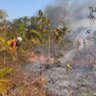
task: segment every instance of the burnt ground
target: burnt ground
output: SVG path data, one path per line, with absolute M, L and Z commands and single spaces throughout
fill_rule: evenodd
M 86 94 L 90 94 L 89 93 L 87 90 L 87 87 L 88 85 L 93 95 L 94 96 L 96 96 L 96 64 L 93 64 L 93 67 L 92 64 L 87 64 L 75 63 L 71 63 L 72 67 L 72 68 L 68 70 L 70 71 L 66 71 L 66 64 L 62 64 L 60 67 L 52 66 L 48 69 L 42 68 L 42 72 L 47 75 L 43 78 L 47 78 L 47 87 L 48 91 L 52 93 L 52 96 L 83 96 L 81 92 L 82 89 Z M 39 75 L 41 74 L 41 70 L 40 65 L 39 63 L 29 63 L 31 64 L 27 64 L 22 67 L 23 72 L 27 74 L 28 77 L 31 77 L 31 74 L 33 73 L 33 69 L 35 74 L 35 71 Z

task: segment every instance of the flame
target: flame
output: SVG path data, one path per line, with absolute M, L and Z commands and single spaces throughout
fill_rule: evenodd
M 41 60 L 44 61 L 42 60 L 47 60 L 47 57 L 43 55 L 39 57 L 38 55 L 37 57 L 33 51 L 30 56 L 30 61 L 32 62 L 36 62 L 36 60 Z M 50 60 L 54 60 L 54 58 L 50 58 Z
M 40 56 L 40 60 L 46 60 L 46 57 L 44 56 Z
M 30 56 L 30 61 L 32 62 L 36 62 L 37 58 L 37 55 L 36 57 L 33 51 Z
M 72 63 L 79 62 L 79 60 L 72 58 L 74 59 L 69 59 L 68 61 Z
M 53 61 L 54 59 L 55 58 L 51 58 L 49 59 Z
M 36 58 L 34 57 L 31 58 L 30 56 L 30 61 L 32 62 L 36 62 Z
M 74 63 L 76 61 L 71 59 L 68 61 Z
M 35 55 L 33 51 L 30 56 L 31 57 L 33 57 Z
M 72 63 L 80 62 L 80 60 L 75 58 L 67 60 Z

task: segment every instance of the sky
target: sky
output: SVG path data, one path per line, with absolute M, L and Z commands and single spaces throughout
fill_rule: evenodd
M 56 2 L 59 3 L 59 2 L 59 0 L 5 0 L 0 0 L 0 9 L 4 9 L 8 15 L 7 20 L 11 20 L 16 19 L 21 17 L 26 16 L 30 17 L 35 15 L 37 11 L 41 9 L 42 10 L 44 10 L 46 6 L 51 4 L 52 5 L 56 3 Z M 61 2 L 60 3 L 63 2 L 64 2 L 64 0 L 61 0 L 60 0 Z M 79 0 L 81 2 L 84 0 Z M 67 1 L 69 0 L 65 0 L 66 2 Z
M 10 20 L 25 16 L 31 17 L 32 16 L 36 13 L 35 12 L 41 9 L 41 10 L 45 10 L 43 9 L 47 6 L 45 5 L 51 4 L 52 0 L 0 0 L 0 9 L 4 9 L 8 15 L 8 18 L 6 19 Z

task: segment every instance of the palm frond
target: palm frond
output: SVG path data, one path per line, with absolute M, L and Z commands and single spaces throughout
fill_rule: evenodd
M 34 30 L 32 30 L 30 31 L 32 38 L 37 39 L 41 40 L 39 41 L 42 42 L 41 37 L 41 36 L 38 31 Z
M 12 71 L 12 68 L 7 67 L 5 68 L 0 70 L 0 78 L 8 74 Z

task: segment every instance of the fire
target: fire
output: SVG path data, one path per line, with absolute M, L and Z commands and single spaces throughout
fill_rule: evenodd
M 34 57 L 30 57 L 30 61 L 32 62 L 36 62 L 37 58 L 35 55 Z
M 42 60 L 47 60 L 47 57 L 43 55 L 39 57 L 38 55 L 37 57 L 33 51 L 30 56 L 30 61 L 32 62 L 36 62 L 36 60 L 41 60 L 44 61 Z M 50 58 L 50 60 L 54 60 L 54 58 Z
M 30 56 L 30 61 L 32 62 L 36 62 L 37 58 L 37 55 L 36 57 L 33 51 Z
M 40 56 L 40 60 L 46 60 L 46 57 L 44 56 Z
M 30 56 L 31 57 L 33 57 L 35 55 L 33 51 Z
M 54 59 L 55 58 L 51 58 L 52 62 Z
M 76 61 L 71 59 L 68 61 L 74 63 Z
M 80 62 L 80 60 L 75 58 L 67 60 L 72 63 L 75 63 L 78 62 L 76 63 Z M 81 62 L 82 62 L 83 61 L 81 61 Z

